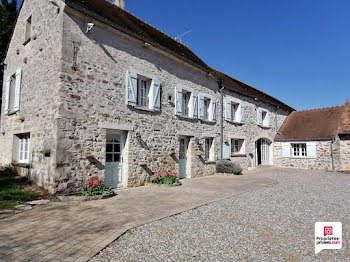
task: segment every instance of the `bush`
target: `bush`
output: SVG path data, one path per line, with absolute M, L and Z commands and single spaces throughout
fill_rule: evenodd
M 0 175 L 7 176 L 11 176 L 15 175 L 15 171 L 13 167 L 8 165 L 9 166 L 0 166 Z
M 107 187 L 104 182 L 103 179 L 97 180 L 91 179 L 88 185 L 82 189 L 82 195 L 87 196 L 104 195 L 108 195 L 113 193 L 113 192 L 112 188 Z
M 176 172 L 171 172 L 173 171 L 169 170 L 165 172 L 162 172 L 155 174 L 151 181 L 152 183 L 161 184 L 174 184 L 179 183 L 179 177 L 178 177 Z
M 226 173 L 235 174 L 237 175 L 242 173 L 242 168 L 237 164 L 229 160 L 218 160 L 216 164 L 216 172 L 221 173 Z

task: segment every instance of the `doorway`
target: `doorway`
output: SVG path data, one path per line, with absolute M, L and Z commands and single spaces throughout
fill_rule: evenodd
M 267 139 L 261 138 L 256 141 L 256 166 L 265 165 L 269 165 L 271 164 L 270 153 L 270 149 L 271 141 L 270 143 Z
M 107 132 L 106 147 L 106 154 L 105 177 L 105 182 L 106 186 L 113 188 L 118 188 L 123 187 L 123 151 L 125 146 L 126 134 L 123 132 L 113 131 L 109 131 L 111 132 Z
M 188 137 L 183 137 L 179 139 L 179 178 L 186 178 L 187 176 L 187 155 L 188 151 L 189 139 Z

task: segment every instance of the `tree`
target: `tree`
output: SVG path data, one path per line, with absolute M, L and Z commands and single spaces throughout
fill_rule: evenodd
M 1 104 L 3 85 L 3 78 L 4 68 L 3 61 L 5 58 L 8 44 L 10 40 L 13 29 L 15 25 L 17 14 L 17 10 L 16 8 L 17 4 L 17 0 L 13 0 L 9 3 L 8 0 L 1 0 L 0 7 L 0 113 L 1 111 Z

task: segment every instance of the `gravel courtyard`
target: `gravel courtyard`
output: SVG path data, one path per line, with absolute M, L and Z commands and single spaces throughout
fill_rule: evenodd
M 319 171 L 269 168 L 265 168 L 256 170 L 263 176 L 276 179 L 276 184 L 260 188 L 214 203 L 145 225 L 131 230 L 115 241 L 92 259 L 91 262 L 106 261 L 350 261 L 349 241 L 350 213 L 350 175 Z M 321 221 L 343 222 L 343 248 L 339 250 L 323 250 L 316 256 L 314 252 L 314 224 Z M 155 201 L 163 201 L 155 196 Z

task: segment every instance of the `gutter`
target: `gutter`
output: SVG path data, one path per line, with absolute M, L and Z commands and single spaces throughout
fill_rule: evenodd
M 334 172 L 335 168 L 334 159 L 333 147 L 334 141 L 335 143 L 335 138 L 332 138 L 332 141 L 330 145 L 331 155 L 331 159 L 332 169 Z
M 219 89 L 221 94 L 221 107 L 220 124 L 220 160 L 223 160 L 223 151 L 224 133 L 224 129 L 223 125 L 224 119 L 223 121 L 224 117 L 223 111 L 224 109 L 223 100 L 224 96 L 223 92 L 225 88 L 222 84 L 222 80 L 219 80 L 218 85 L 219 85 Z
M 335 138 L 304 138 L 302 139 L 274 139 L 275 142 L 293 142 L 306 141 L 304 142 L 313 141 L 331 141 Z

